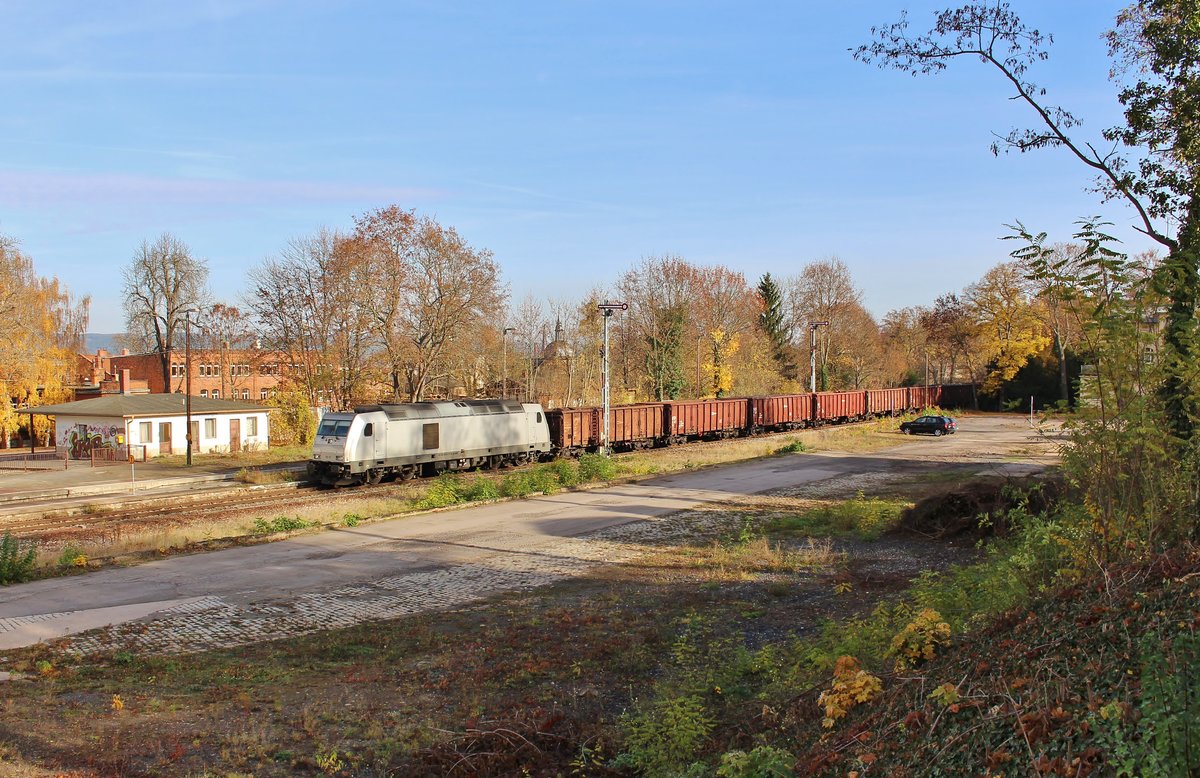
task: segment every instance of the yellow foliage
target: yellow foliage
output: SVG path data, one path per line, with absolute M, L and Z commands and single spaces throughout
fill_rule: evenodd
M 937 647 L 949 644 L 951 631 L 949 626 L 935 610 L 927 608 L 923 610 L 893 638 L 888 653 L 896 656 L 895 669 L 899 672 L 910 668 L 923 661 L 934 659 Z
M 825 714 L 822 723 L 825 728 L 830 728 L 854 706 L 869 701 L 882 690 L 882 683 L 879 678 L 862 669 L 857 659 L 851 656 L 842 656 L 837 659 L 831 688 L 821 693 L 817 703 L 824 708 Z

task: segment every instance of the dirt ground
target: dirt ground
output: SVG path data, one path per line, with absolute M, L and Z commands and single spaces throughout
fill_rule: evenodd
M 764 705 L 737 678 L 785 676 L 805 642 L 828 619 L 844 620 L 865 613 L 923 572 L 971 560 L 978 553 L 973 533 L 931 531 L 945 522 L 935 506 L 954 503 L 962 513 L 971 496 L 995 492 L 1004 475 L 981 476 L 964 453 L 960 466 L 948 466 L 944 450 L 871 478 L 843 477 L 699 508 L 708 532 L 540 589 L 502 595 L 466 607 L 311 634 L 297 638 L 183 656 L 148 656 L 121 649 L 85 658 L 50 645 L 10 652 L 0 658 L 0 776 L 202 776 L 609 775 L 628 774 L 611 761 L 621 749 L 620 722 L 681 666 L 698 663 L 739 666 L 737 674 L 715 675 L 707 691 L 731 701 L 714 750 L 741 746 L 738 721 L 787 718 L 795 726 L 815 726 L 820 714 L 797 703 L 792 710 Z M 937 520 L 905 521 L 906 509 L 919 504 Z

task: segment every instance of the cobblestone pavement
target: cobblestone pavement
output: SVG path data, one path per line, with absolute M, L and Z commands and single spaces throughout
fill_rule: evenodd
M 714 536 L 723 530 L 731 519 L 715 511 L 689 510 L 663 517 L 609 528 L 580 537 L 562 538 L 498 531 L 481 534 L 471 542 L 475 548 L 490 550 L 472 563 L 380 579 L 316 593 L 303 594 L 291 600 L 235 605 L 220 597 L 203 597 L 159 612 L 149 618 L 60 639 L 55 645 L 69 652 L 83 654 L 121 650 L 143 653 L 176 654 L 236 646 L 458 606 L 506 591 L 527 590 L 580 574 L 599 565 L 628 562 L 663 544 Z M 53 619 L 63 614 L 45 614 L 34 617 L 0 620 L 0 633 L 26 621 Z M 408 548 L 440 542 L 435 537 L 414 541 L 390 541 L 387 545 Z M 461 543 L 461 535 L 447 533 L 446 542 Z

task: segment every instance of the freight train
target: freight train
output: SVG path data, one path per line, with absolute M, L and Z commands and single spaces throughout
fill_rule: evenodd
M 386 478 L 408 479 L 450 470 L 489 469 L 600 450 L 603 409 L 595 407 L 544 410 L 540 405 L 509 400 L 466 400 L 363 406 L 349 413 L 327 413 L 321 420 L 308 469 L 309 480 L 329 485 L 374 484 Z M 933 406 L 962 407 L 972 404 L 974 393 L 970 383 L 882 389 L 699 400 L 675 400 L 611 406 L 609 417 L 609 447 L 622 451 L 799 429 L 901 414 Z

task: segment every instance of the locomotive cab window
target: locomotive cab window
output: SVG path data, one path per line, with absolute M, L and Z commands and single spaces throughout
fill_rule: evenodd
M 350 420 L 329 420 L 322 422 L 318 431 L 318 436 L 329 437 L 346 437 L 351 423 Z
M 423 439 L 423 448 L 427 450 L 432 449 L 437 449 L 439 446 L 439 429 L 440 425 L 437 423 L 428 423 L 422 425 Z
M 364 425 L 363 433 L 363 437 L 373 437 L 373 423 L 368 423 Z
M 536 417 L 536 421 L 537 423 L 541 423 L 543 421 L 543 417 L 541 412 L 537 412 Z

